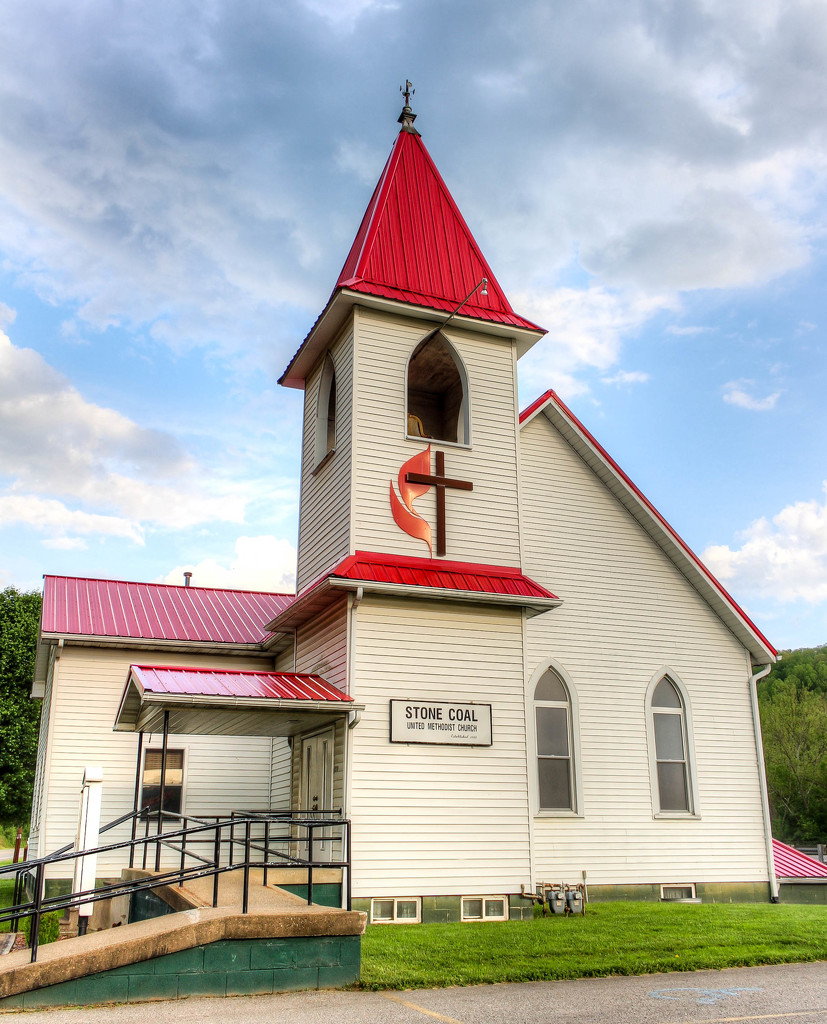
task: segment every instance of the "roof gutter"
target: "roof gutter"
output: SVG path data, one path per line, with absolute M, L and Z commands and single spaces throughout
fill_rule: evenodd
M 86 634 L 72 634 L 42 633 L 40 640 L 45 644 L 57 643 L 78 646 L 96 646 L 124 648 L 134 647 L 161 650 L 189 651 L 203 653 L 220 653 L 226 655 L 243 655 L 254 654 L 263 655 L 272 638 L 264 636 L 259 643 L 239 643 L 232 641 L 188 641 L 138 637 L 117 637 Z
M 326 581 L 332 589 L 355 590 L 385 596 L 408 598 L 423 598 L 458 602 L 517 607 L 524 608 L 532 615 L 540 614 L 561 605 L 563 601 L 559 598 L 547 598 L 452 589 L 380 582 L 331 577 Z

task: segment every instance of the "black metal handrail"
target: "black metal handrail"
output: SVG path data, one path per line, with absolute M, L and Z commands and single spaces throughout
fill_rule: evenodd
M 287 866 L 307 869 L 307 904 L 313 904 L 313 868 L 342 868 L 346 909 L 351 910 L 351 822 L 336 812 L 234 812 L 228 817 L 183 815 L 167 811 L 152 812 L 148 815 L 140 811 L 125 815 L 100 830 L 106 831 L 133 818 L 133 838 L 77 852 L 72 843 L 49 855 L 0 868 L 0 875 L 16 873 L 12 906 L 0 910 L 0 922 L 10 921 L 15 931 L 21 918 L 31 918 L 31 961 L 37 960 L 40 921 L 43 914 L 166 885 L 183 886 L 186 881 L 213 876 L 213 907 L 218 905 L 218 881 L 221 873 L 243 870 L 242 913 L 248 913 L 250 872 L 254 868 L 263 868 L 263 884 L 267 886 L 269 869 Z M 143 870 L 151 844 L 155 844 L 155 871 L 145 877 L 106 883 L 88 890 L 47 897 L 44 892 L 46 866 L 75 861 L 86 856 L 129 849 L 129 867 L 134 867 L 135 853 L 143 847 Z M 326 859 L 315 858 L 320 841 L 341 844 L 340 857 Z M 161 847 L 178 853 L 180 859 L 177 868 L 160 871 Z M 136 819 L 146 815 L 146 835 L 136 836 Z M 163 831 L 164 820 L 178 821 L 184 826 L 170 831 Z M 318 829 L 328 830 L 334 827 L 341 827 L 341 836 L 319 835 Z M 204 856 L 191 848 L 195 845 L 208 845 L 212 856 Z M 283 836 L 273 835 L 273 825 L 283 825 L 287 831 Z M 157 817 L 158 831 L 149 835 L 149 821 Z M 31 884 L 32 899 L 24 900 L 27 879 Z M 237 827 L 243 827 L 243 839 L 236 836 Z M 239 860 L 235 855 L 243 847 L 243 857 Z M 226 850 L 226 863 L 222 863 L 222 855 Z

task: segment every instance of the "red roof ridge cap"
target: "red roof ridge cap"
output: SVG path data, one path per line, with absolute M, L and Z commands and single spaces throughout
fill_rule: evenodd
M 144 586 L 148 587 L 195 591 L 195 590 L 225 593 L 252 594 L 260 594 L 268 596 L 273 596 L 295 598 L 297 594 L 286 592 L 257 590 L 245 588 L 219 587 L 212 587 L 194 584 L 187 585 L 135 580 L 127 580 L 114 578 L 88 577 L 59 575 L 46 573 L 42 575 L 44 580 L 60 580 L 80 582 L 120 584 L 130 586 Z

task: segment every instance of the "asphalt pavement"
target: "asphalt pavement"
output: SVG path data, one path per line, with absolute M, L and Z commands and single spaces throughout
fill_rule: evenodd
M 827 962 L 687 973 L 390 992 L 386 993 L 332 990 L 230 998 L 194 998 L 177 1001 L 25 1012 L 21 1024 L 204 1024 L 256 1024 L 260 1021 L 299 1024 L 487 1024 L 739 1024 L 752 1021 L 767 1024 L 827 1024 Z

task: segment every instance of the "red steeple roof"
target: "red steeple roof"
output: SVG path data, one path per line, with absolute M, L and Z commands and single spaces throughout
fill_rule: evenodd
M 494 276 L 417 131 L 403 126 L 374 192 L 336 286 L 448 312 L 463 303 L 460 315 L 536 330 L 538 326 L 515 313 Z M 466 303 L 462 302 L 486 277 L 488 295 L 476 290 Z

